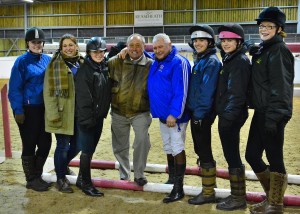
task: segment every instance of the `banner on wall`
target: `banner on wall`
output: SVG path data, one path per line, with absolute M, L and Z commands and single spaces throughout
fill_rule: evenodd
M 134 11 L 134 26 L 162 26 L 163 24 L 163 10 L 147 10 L 143 11 Z

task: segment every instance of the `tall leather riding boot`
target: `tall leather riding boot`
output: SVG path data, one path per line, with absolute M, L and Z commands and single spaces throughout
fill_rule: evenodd
M 263 214 L 265 211 L 265 209 L 268 204 L 268 198 L 270 187 L 270 172 L 268 167 L 265 171 L 258 173 L 256 173 L 256 175 L 261 184 L 263 188 L 265 193 L 266 193 L 266 199 L 259 203 L 255 204 L 250 207 L 250 212 L 253 214 Z
M 164 183 L 166 184 L 174 184 L 175 167 L 175 160 L 172 154 L 167 154 L 168 168 L 168 173 L 169 177 L 167 181 L 167 182 Z
M 80 168 L 79 171 L 76 182 L 76 186 L 80 189 L 82 189 L 82 174 Z
M 42 157 L 36 156 L 35 162 L 36 176 L 44 186 L 49 187 L 53 186 L 52 185 L 52 183 L 49 183 L 43 180 L 41 176 L 42 176 L 43 170 L 43 168 L 45 164 L 47 157 Z
M 265 209 L 265 214 L 274 214 L 274 213 L 278 214 L 282 214 L 283 212 L 283 204 L 284 194 L 287 187 L 287 176 L 288 175 L 275 172 L 270 172 L 270 189 L 268 197 L 268 204 Z
M 202 192 L 198 195 L 188 200 L 189 205 L 190 204 L 194 204 L 199 205 L 207 203 L 212 203 L 216 202 L 215 193 L 214 187 L 216 186 L 216 162 L 214 161 L 215 162 L 204 163 L 200 163 L 201 172 L 202 182 Z
M 186 155 L 184 150 L 183 149 L 180 153 L 175 156 L 174 155 L 175 165 L 175 171 L 174 183 L 173 188 L 171 192 L 168 196 L 163 199 L 163 202 L 166 203 L 173 202 L 182 199 L 184 196 L 183 185 L 183 181 L 186 168 Z
M 84 153 L 82 153 L 80 157 L 80 169 L 82 176 L 82 190 L 86 195 L 98 197 L 104 196 L 104 194 L 95 188 L 91 180 L 91 171 L 90 167 L 91 163 L 91 155 Z
M 184 197 L 183 184 L 184 177 L 186 166 L 186 164 L 179 164 L 175 163 L 175 172 L 174 183 L 173 188 L 170 194 L 166 197 L 163 200 L 164 203 L 168 203 L 180 200 L 181 199 Z
M 216 208 L 220 210 L 225 210 L 230 211 L 240 209 L 244 209 L 247 207 L 246 198 L 245 174 L 245 169 L 243 165 L 241 168 L 229 168 L 230 183 L 231 189 L 231 195 L 221 202 L 217 204 Z
M 26 184 L 26 188 L 28 189 L 32 189 L 36 191 L 47 191 L 48 189 L 48 187 L 47 187 L 42 183 L 41 182 L 39 178 L 38 179 L 36 175 L 35 162 L 35 156 L 22 156 L 22 165 L 25 175 L 27 183 Z

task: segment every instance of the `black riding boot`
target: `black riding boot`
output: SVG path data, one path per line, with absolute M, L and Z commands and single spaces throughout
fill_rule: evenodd
M 48 189 L 49 188 L 45 186 L 36 175 L 35 162 L 35 156 L 22 156 L 22 164 L 26 179 L 27 182 L 26 187 L 28 189 L 32 189 L 36 191 L 47 191 Z
M 184 177 L 186 168 L 186 155 L 184 150 L 183 149 L 180 153 L 175 156 L 174 157 L 175 164 L 174 175 L 174 183 L 173 188 L 170 194 L 166 197 L 163 200 L 164 203 L 168 203 L 176 201 L 181 199 L 184 197 L 183 184 Z
M 41 176 L 42 176 L 44 164 L 45 164 L 47 157 L 42 157 L 36 156 L 35 165 L 36 172 L 36 176 L 44 186 L 49 187 L 53 186 L 52 185 L 52 183 L 49 183 L 43 180 Z
M 76 182 L 76 186 L 80 189 L 82 189 L 82 174 L 80 168 L 79 171 Z
M 181 199 L 184 197 L 183 184 L 184 177 L 186 166 L 186 164 L 179 164 L 175 163 L 175 172 L 174 183 L 173 188 L 170 194 L 166 197 L 163 200 L 164 203 L 168 203 L 180 200 Z
M 174 158 L 172 154 L 167 154 L 168 168 L 168 173 L 169 177 L 167 181 L 167 182 L 164 183 L 166 184 L 174 184 L 174 180 L 175 168 L 175 162 Z
M 90 167 L 91 163 L 91 156 L 87 154 L 83 153 L 82 153 L 80 157 L 80 169 L 82 176 L 82 190 L 86 195 L 98 197 L 104 196 L 104 194 L 95 188 L 91 180 L 91 171 Z

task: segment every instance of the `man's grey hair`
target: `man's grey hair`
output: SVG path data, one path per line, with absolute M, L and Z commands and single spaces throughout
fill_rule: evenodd
M 158 33 L 160 34 L 156 34 L 153 38 L 153 41 L 151 42 L 156 43 L 158 40 L 163 39 L 166 44 L 171 43 L 170 37 L 164 33 Z
M 145 39 L 141 34 L 135 33 L 131 35 L 127 38 L 127 46 L 133 38 L 136 38 L 142 41 L 143 44 L 145 44 Z

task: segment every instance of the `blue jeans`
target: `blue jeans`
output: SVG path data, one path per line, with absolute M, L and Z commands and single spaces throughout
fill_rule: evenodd
M 78 136 L 77 141 L 77 148 L 84 153 L 89 155 L 92 156 L 95 151 L 96 148 L 99 141 L 100 137 L 102 133 L 103 125 L 103 118 L 99 118 L 96 125 L 94 127 L 90 128 L 86 128 L 77 123 L 77 132 Z
M 69 163 L 79 152 L 79 151 L 76 146 L 76 134 L 72 136 L 71 135 L 59 134 L 55 134 L 57 142 L 57 144 L 54 155 L 54 162 L 57 179 L 62 179 L 66 176 L 67 167 Z

